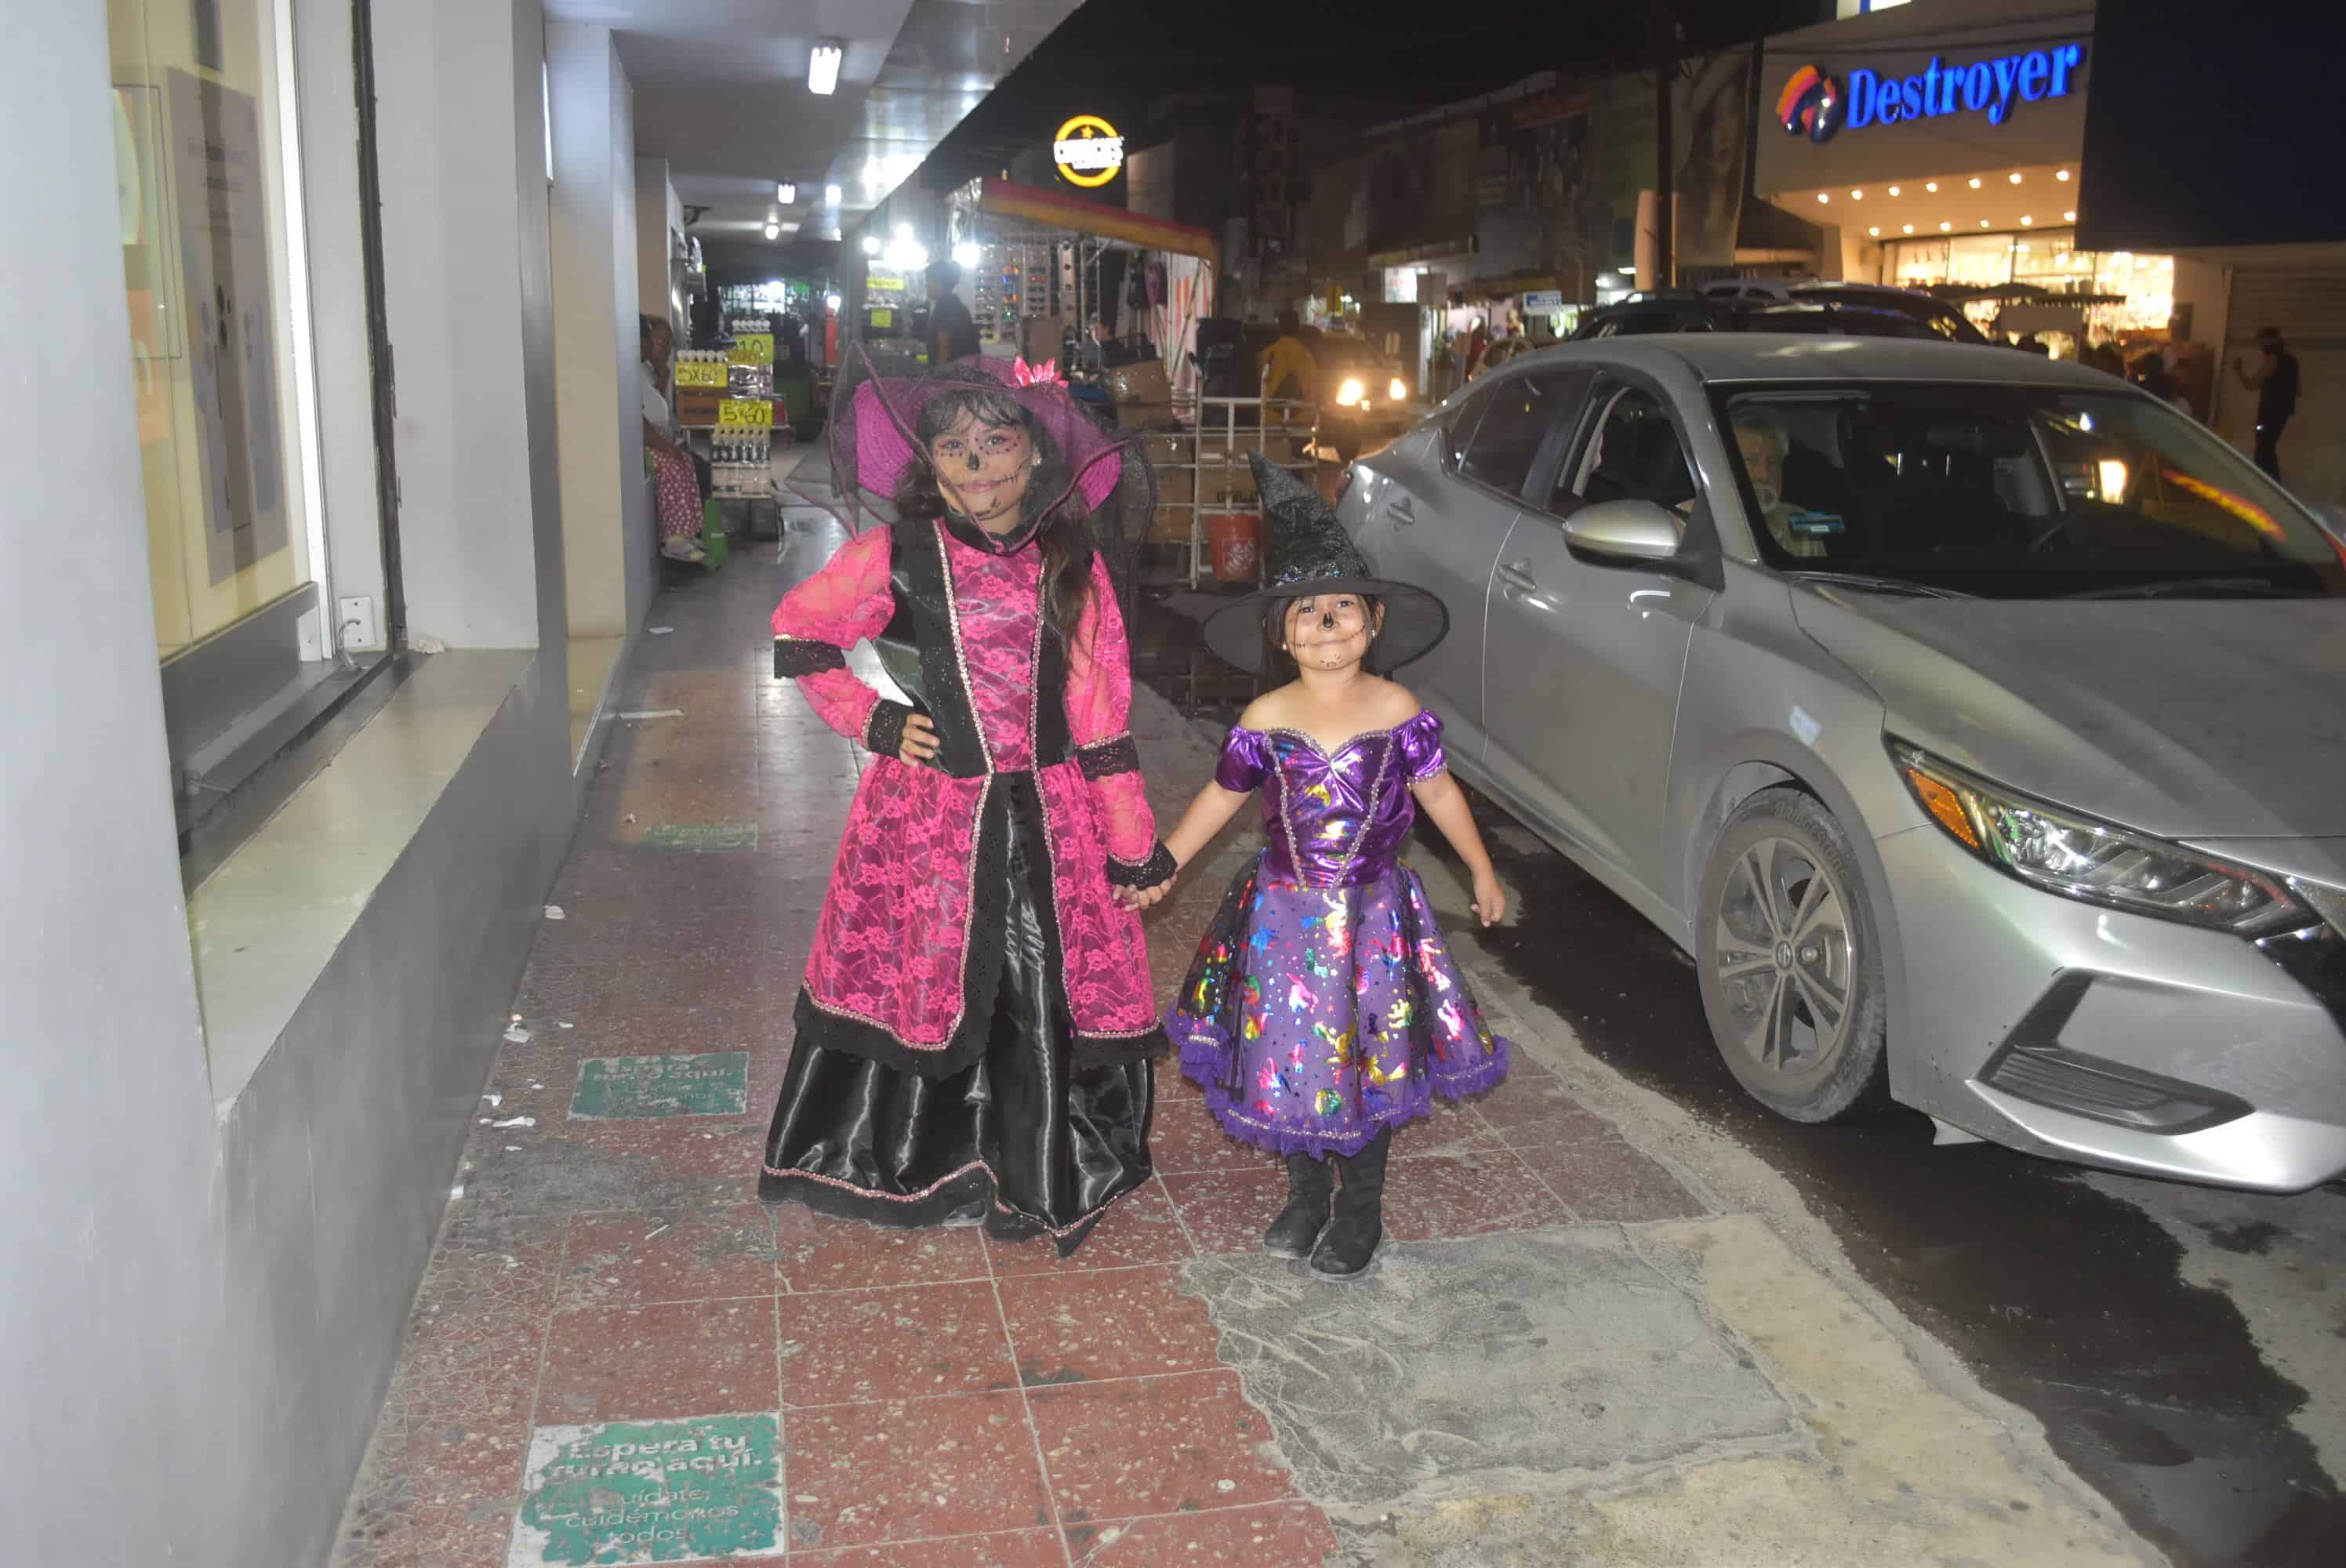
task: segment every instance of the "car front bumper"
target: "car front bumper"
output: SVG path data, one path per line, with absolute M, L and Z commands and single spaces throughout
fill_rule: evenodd
M 2101 908 L 2032 889 L 1967 855 L 1935 829 L 1923 826 L 1877 841 L 1901 934 L 1903 1002 L 1890 1039 L 1892 1087 L 1897 1098 L 1983 1137 L 2045 1156 L 2139 1173 L 2267 1191 L 2297 1192 L 2346 1174 L 2346 932 L 2324 926 L 2259 943 L 2236 936 Z

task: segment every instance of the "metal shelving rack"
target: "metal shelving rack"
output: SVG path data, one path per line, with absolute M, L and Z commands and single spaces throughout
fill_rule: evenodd
M 1231 510 L 1209 485 L 1231 475 L 1245 476 L 1251 489 L 1248 454 L 1260 454 L 1271 465 L 1316 481 L 1318 403 L 1298 399 L 1213 397 L 1198 396 L 1193 429 L 1178 433 L 1190 444 L 1191 500 L 1168 504 L 1165 509 L 1190 511 L 1188 585 L 1194 590 L 1203 579 L 1207 547 L 1205 520 L 1209 513 Z M 1259 545 L 1255 567 L 1257 584 L 1262 581 L 1264 551 Z M 1298 440 L 1302 443 L 1302 456 L 1291 454 Z

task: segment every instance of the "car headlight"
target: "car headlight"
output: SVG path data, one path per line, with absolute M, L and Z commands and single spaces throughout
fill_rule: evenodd
M 2318 919 L 2277 878 L 2209 858 L 2172 843 L 2143 836 L 2035 800 L 1984 781 L 1907 745 L 1893 742 L 1891 749 L 1901 776 L 1923 809 L 1950 838 L 1983 860 L 2033 887 L 2083 901 L 2249 936 L 2314 924 Z
M 1387 394 L 1389 401 L 1397 402 L 1406 401 L 1408 394 L 1408 387 L 1402 379 L 1395 377 L 1389 382 Z
M 1356 377 L 1350 377 L 1341 382 L 1336 400 L 1339 404 L 1348 406 L 1359 403 L 1365 398 L 1365 389 L 1362 381 Z

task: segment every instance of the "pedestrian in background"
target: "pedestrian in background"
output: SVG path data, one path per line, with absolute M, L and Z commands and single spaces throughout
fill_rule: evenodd
M 948 258 L 927 269 L 927 293 L 931 301 L 926 339 L 927 363 L 933 368 L 976 354 L 979 347 L 973 317 L 955 291 L 961 280 L 961 265 Z
M 2258 392 L 2254 459 L 2258 467 L 2278 482 L 2281 477 L 2277 444 L 2298 403 L 2300 389 L 2299 361 L 2288 351 L 2279 329 L 2267 325 L 2257 335 L 2260 361 L 2256 371 L 2249 371 L 2244 361 L 2236 358 L 2233 368 L 2242 385 Z

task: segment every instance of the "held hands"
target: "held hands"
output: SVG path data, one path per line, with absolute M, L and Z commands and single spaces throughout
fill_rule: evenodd
M 1172 891 L 1178 880 L 1177 876 L 1170 876 L 1151 887 L 1141 889 L 1117 887 L 1111 891 L 1119 908 L 1137 913 L 1159 902 Z
M 1485 870 L 1474 875 L 1472 907 L 1484 927 L 1488 927 L 1502 921 L 1506 910 L 1506 900 L 1504 892 L 1492 871 Z
M 939 747 L 937 731 L 926 715 L 913 713 L 904 720 L 899 754 L 901 760 L 915 766 L 925 764 L 936 756 Z

